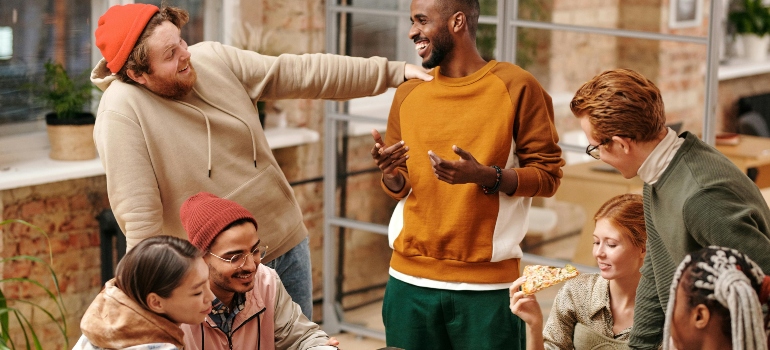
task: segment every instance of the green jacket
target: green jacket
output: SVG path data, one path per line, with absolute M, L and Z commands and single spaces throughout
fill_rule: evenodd
M 715 245 L 733 248 L 746 254 L 766 272 L 770 272 L 770 210 L 757 186 L 722 154 L 689 133 L 682 133 L 685 140 L 656 184 L 644 186 L 644 211 L 648 236 L 646 257 L 641 270 L 642 276 L 637 292 L 633 328 L 629 345 L 635 349 L 656 349 L 661 342 L 664 318 L 674 271 L 687 254 L 710 245 Z

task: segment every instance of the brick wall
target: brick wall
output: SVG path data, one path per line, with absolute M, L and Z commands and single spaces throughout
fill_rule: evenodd
M 0 203 L 2 207 L 2 219 L 21 219 L 41 228 L 49 235 L 53 260 L 52 266 L 57 275 L 62 298 L 66 309 L 66 321 L 70 347 L 74 344 L 80 335 L 79 322 L 86 309 L 100 289 L 99 227 L 95 217 L 100 211 L 108 207 L 105 177 L 93 177 L 43 185 L 0 191 Z M 43 234 L 22 224 L 10 224 L 2 228 L 2 258 L 18 255 L 30 255 L 48 261 L 48 243 Z M 44 313 L 25 304 L 15 303 L 36 327 L 44 349 L 61 349 L 65 345 L 62 335 Z M 14 261 L 3 264 L 2 269 L 3 278 L 28 277 L 39 281 L 48 288 L 53 288 L 53 283 L 45 266 L 27 261 Z M 20 298 L 43 306 L 56 316 L 55 307 L 40 289 L 28 283 L 4 283 L 3 290 L 7 298 Z M 10 332 L 15 343 L 20 346 L 24 340 L 18 327 L 15 323 Z
M 723 131 L 732 132 L 737 132 L 737 124 L 738 110 L 737 101 L 742 97 L 768 93 L 770 92 L 770 74 L 763 74 L 755 76 L 739 78 L 721 81 L 718 88 L 718 107 L 716 112 L 717 120 L 717 127 L 721 126 Z

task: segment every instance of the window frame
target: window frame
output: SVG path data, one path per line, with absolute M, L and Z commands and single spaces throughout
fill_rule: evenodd
M 228 0 L 216 1 L 206 0 L 204 3 L 204 41 L 218 41 L 226 44 L 230 43 L 231 33 L 232 31 L 231 26 L 226 26 L 225 23 L 229 23 L 226 19 L 231 18 L 235 18 L 236 10 L 237 0 Z M 40 119 L 38 120 L 29 120 L 2 124 L 0 131 L 0 137 L 9 137 L 28 133 L 41 132 L 46 130 L 46 125 L 44 120 Z M 109 7 L 117 5 L 123 5 L 135 3 L 133 0 L 90 0 L 91 4 L 90 25 L 91 23 L 91 33 L 94 33 L 97 27 L 99 18 L 106 12 Z M 92 34 L 91 39 L 91 49 L 90 66 L 93 67 L 102 59 L 101 53 L 96 46 Z M 98 98 L 93 98 L 90 108 L 93 113 L 97 110 L 99 102 Z M 0 155 L 4 151 L 0 149 Z M 93 96 L 98 96 L 97 92 Z

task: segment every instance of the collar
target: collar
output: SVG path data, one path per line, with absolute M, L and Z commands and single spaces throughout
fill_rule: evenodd
M 482 79 L 498 62 L 494 60 L 491 60 L 485 65 L 481 68 L 475 72 L 467 76 L 463 77 L 453 78 L 441 75 L 440 72 L 440 67 L 434 68 L 434 81 L 439 84 L 451 87 L 456 87 L 469 85 L 474 83 Z
M 246 298 L 244 293 L 235 293 L 233 297 L 233 303 L 235 306 L 232 311 L 231 309 L 216 297 L 212 302 L 212 309 L 211 314 L 230 314 L 234 312 L 236 313 L 244 308 L 245 304 Z
M 221 330 L 227 334 L 231 334 L 235 318 L 238 313 L 245 308 L 246 298 L 245 294 L 241 293 L 235 293 L 233 297 L 233 303 L 234 307 L 231 309 L 216 297 L 212 302 L 212 310 L 209 315 L 214 322 Z
M 599 275 L 594 284 L 591 297 L 589 302 L 588 315 L 593 319 L 596 314 L 601 312 L 604 308 L 611 314 L 609 291 L 609 281 L 600 276 Z
M 679 137 L 673 129 L 667 128 L 668 131 L 666 135 L 645 160 L 640 167 L 637 173 L 640 178 L 646 183 L 651 185 L 655 184 L 668 166 L 683 143 L 684 139 Z

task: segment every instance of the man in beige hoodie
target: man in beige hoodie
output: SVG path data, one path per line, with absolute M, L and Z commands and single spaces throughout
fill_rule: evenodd
M 112 6 L 100 19 L 95 34 L 97 46 L 104 57 L 93 70 L 91 79 L 104 93 L 99 104 L 94 137 L 106 174 L 109 200 L 117 221 L 126 235 L 129 249 L 144 238 L 163 234 L 186 237 L 179 219 L 179 209 L 185 199 L 202 190 L 237 202 L 256 215 L 261 228 L 261 240 L 272 248 L 264 260 L 278 271 L 290 294 L 310 319 L 312 308 L 312 288 L 307 230 L 292 190 L 271 152 L 258 118 L 256 101 L 296 98 L 348 99 L 379 94 L 402 83 L 407 78 L 428 77 L 418 67 L 375 57 L 368 59 L 321 54 L 266 56 L 213 42 L 204 42 L 188 47 L 180 35 L 180 29 L 188 20 L 187 12 L 179 8 L 137 4 Z

